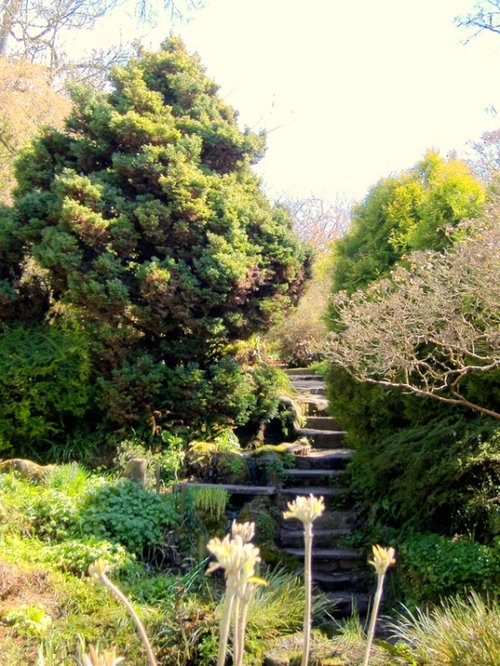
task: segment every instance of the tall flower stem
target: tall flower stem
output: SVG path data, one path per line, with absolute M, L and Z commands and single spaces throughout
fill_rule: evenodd
M 373 642 L 377 617 L 382 596 L 384 580 L 384 575 L 378 576 L 377 583 L 377 587 L 371 614 L 367 637 L 367 640 L 364 658 L 363 666 L 368 666 L 371 647 Z
M 211 563 L 207 570 L 208 574 L 220 568 L 225 571 L 226 585 L 226 594 L 223 609 L 223 617 L 221 625 L 217 666 L 224 666 L 226 657 L 228 638 L 232 619 L 233 621 L 233 665 L 241 666 L 244 652 L 244 633 L 246 621 L 244 606 L 250 598 L 254 585 L 267 584 L 263 580 L 255 576 L 255 567 L 260 561 L 259 549 L 249 543 L 255 532 L 255 525 L 251 523 L 239 524 L 233 521 L 231 532 L 222 539 L 216 538 L 211 539 L 207 545 L 208 551 L 215 556 L 216 561 Z
M 246 629 L 247 618 L 248 612 L 248 602 L 242 605 L 240 613 L 239 627 L 240 647 L 237 661 L 235 661 L 235 666 L 242 666 L 243 662 L 244 648 L 244 640 Z
M 157 666 L 157 662 L 151 647 L 145 628 L 129 600 L 118 587 L 114 585 L 110 579 L 106 575 L 106 566 L 102 561 L 98 561 L 89 567 L 89 574 L 95 578 L 105 587 L 123 604 L 133 621 L 135 625 L 146 651 L 149 666 Z
M 304 546 L 305 552 L 304 575 L 305 598 L 303 628 L 304 640 L 303 653 L 301 666 L 307 666 L 309 658 L 311 638 L 311 606 L 312 584 L 312 568 L 311 564 L 312 556 L 312 544 L 313 536 L 312 523 L 304 523 Z
M 242 592 L 240 601 L 239 612 L 235 617 L 235 630 L 238 636 L 238 648 L 237 657 L 235 654 L 234 662 L 234 666 L 242 666 L 243 662 L 245 634 L 249 607 L 253 594 L 254 588 L 254 584 L 246 584 L 245 588 Z
M 288 510 L 283 515 L 285 519 L 297 519 L 303 524 L 304 534 L 304 570 L 305 598 L 303 632 L 303 653 L 301 666 L 307 666 L 309 657 L 311 638 L 311 609 L 312 577 L 311 570 L 313 530 L 312 523 L 323 514 L 325 508 L 323 498 L 317 498 L 310 494 L 309 497 L 302 496 L 298 496 L 294 502 L 288 503 Z
M 368 562 L 375 568 L 377 575 L 377 586 L 368 630 L 366 647 L 363 664 L 362 666 L 368 666 L 371 647 L 373 642 L 377 617 L 383 592 L 384 581 L 387 570 L 395 561 L 394 557 L 395 553 L 394 548 L 385 548 L 377 545 L 373 547 L 374 560 Z
M 232 585 L 228 579 L 226 595 L 224 600 L 223 615 L 220 630 L 218 655 L 217 662 L 217 666 L 224 666 L 226 660 L 226 656 L 229 632 L 231 621 L 231 616 L 235 594 L 231 589 Z
M 239 663 L 241 654 L 243 649 L 241 638 L 240 627 L 241 600 L 240 595 L 239 589 L 235 596 L 234 606 L 233 633 L 233 661 L 235 666 Z

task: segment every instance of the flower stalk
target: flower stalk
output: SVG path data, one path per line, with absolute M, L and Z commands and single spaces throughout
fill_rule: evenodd
M 243 662 L 244 648 L 244 639 L 248 609 L 255 586 L 267 583 L 255 576 L 255 567 L 260 561 L 260 550 L 248 542 L 254 537 L 255 527 L 253 523 L 239 524 L 233 521 L 231 534 L 226 535 L 224 539 L 214 538 L 209 541 L 207 545 L 209 552 L 215 556 L 216 560 L 209 565 L 207 572 L 210 573 L 220 568 L 224 570 L 226 579 L 226 589 L 220 633 L 217 666 L 225 666 L 228 642 L 231 626 L 233 630 L 233 666 L 241 666 Z
M 101 559 L 89 566 L 89 575 L 109 590 L 125 607 L 135 625 L 146 651 L 149 666 L 157 666 L 157 662 L 151 647 L 145 628 L 130 602 L 120 589 L 112 583 L 106 574 L 107 566 Z
M 301 666 L 307 666 L 309 659 L 311 639 L 311 628 L 312 564 L 313 522 L 323 514 L 325 508 L 323 498 L 316 498 L 312 494 L 308 497 L 304 496 L 297 497 L 295 501 L 288 503 L 288 510 L 283 515 L 284 519 L 297 519 L 303 524 L 304 534 L 304 574 L 305 596 L 303 628 L 303 650 Z
M 373 551 L 373 559 L 368 562 L 375 568 L 377 575 L 377 585 L 368 631 L 366 648 L 364 657 L 363 666 L 368 666 L 370 653 L 371 648 L 375 632 L 376 621 L 383 592 L 384 579 L 388 568 L 395 563 L 395 552 L 394 548 L 384 548 L 378 545 L 374 545 L 372 549 Z

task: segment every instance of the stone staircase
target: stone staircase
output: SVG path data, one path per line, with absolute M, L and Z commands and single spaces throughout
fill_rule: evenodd
M 341 544 L 351 532 L 355 523 L 356 515 L 352 508 L 351 492 L 346 467 L 354 452 L 345 446 L 345 433 L 328 413 L 328 403 L 322 378 L 302 369 L 287 371 L 293 386 L 298 394 L 297 401 L 302 403 L 306 417 L 305 426 L 297 430 L 296 436 L 302 440 L 306 437 L 311 446 L 306 447 L 303 443 L 287 445 L 287 452 L 293 456 L 294 466 L 285 470 L 286 477 L 283 482 L 276 485 L 241 485 L 198 483 L 186 483 L 187 486 L 224 487 L 233 498 L 268 496 L 280 510 L 280 514 L 287 509 L 287 504 L 299 495 L 323 496 L 326 509 L 323 515 L 315 521 L 312 558 L 313 580 L 316 590 L 326 595 L 332 603 L 329 613 L 333 616 L 349 615 L 355 609 L 362 615 L 367 611 L 370 596 L 366 593 L 366 559 L 361 550 L 345 547 Z M 299 521 L 282 519 L 276 537 L 276 543 L 281 551 L 300 560 L 304 558 L 303 530 Z
M 305 427 L 298 431 L 299 437 L 306 437 L 313 444 L 309 453 L 295 455 L 295 467 L 287 471 L 287 479 L 280 493 L 285 501 L 293 500 L 296 496 L 313 494 L 324 498 L 326 509 L 323 515 L 315 521 L 312 559 L 313 577 L 316 588 L 326 594 L 332 602 L 333 608 L 332 615 L 350 614 L 355 608 L 362 614 L 366 611 L 370 597 L 365 593 L 366 580 L 365 561 L 361 550 L 343 547 L 341 542 L 350 534 L 357 516 L 350 508 L 350 490 L 346 467 L 354 452 L 344 446 L 345 433 L 328 413 L 328 403 L 325 393 L 325 385 L 321 378 L 304 370 L 298 369 L 288 371 L 292 383 L 299 395 L 307 416 Z M 303 535 L 300 522 L 292 520 L 282 521 L 277 541 L 283 551 L 300 559 L 304 558 Z

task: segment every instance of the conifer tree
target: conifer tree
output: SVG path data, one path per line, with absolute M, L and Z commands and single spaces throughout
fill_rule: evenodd
M 32 261 L 50 295 L 51 311 L 76 314 L 92 335 L 102 403 L 115 422 L 133 422 L 154 412 L 187 418 L 222 410 L 243 422 L 252 408 L 251 390 L 232 354 L 231 344 L 266 329 L 280 312 L 297 301 L 308 273 L 309 259 L 294 234 L 285 212 L 267 201 L 250 166 L 263 155 L 264 137 L 238 127 L 236 113 L 217 96 L 217 86 L 206 76 L 198 59 L 188 54 L 179 39 L 169 39 L 158 53 L 144 53 L 112 74 L 112 92 L 105 96 L 82 88 L 73 92 L 73 110 L 63 131 L 49 129 L 26 150 L 17 168 L 18 185 L 8 220 L 9 243 Z M 4 266 L 0 319 L 13 319 L 25 295 L 25 276 Z M 246 392 L 247 402 L 232 398 L 237 391 Z

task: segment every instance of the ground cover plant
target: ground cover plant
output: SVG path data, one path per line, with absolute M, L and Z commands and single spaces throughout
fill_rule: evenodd
M 91 643 L 103 649 L 116 645 L 117 653 L 126 656 L 127 663 L 140 663 L 141 644 L 131 637 L 131 626 L 121 608 L 87 580 L 88 566 L 97 560 L 106 560 L 110 574 L 129 598 L 146 626 L 160 663 L 209 664 L 218 650 L 214 618 L 218 617 L 221 588 L 219 577 L 206 577 L 206 551 L 197 559 L 197 540 L 190 552 L 188 540 L 177 539 L 175 549 L 185 548 L 186 561 L 176 565 L 176 558 L 168 560 L 164 549 L 172 526 L 176 526 L 176 533 L 193 531 L 191 512 L 197 508 L 188 499 L 169 493 L 158 494 L 126 479 L 88 472 L 73 464 L 52 469 L 43 482 L 20 478 L 13 473 L 0 475 L 0 508 L 1 514 L 0 555 L 2 578 L 0 594 L 0 653 L 5 662 L 37 663 L 38 651 L 58 664 L 73 663 L 70 658 Z M 248 609 L 248 652 L 261 664 L 263 641 L 298 630 L 302 621 L 302 584 L 296 576 L 283 571 L 266 574 L 270 585 L 255 597 L 255 605 Z M 198 518 L 196 530 L 207 530 Z M 211 508 L 203 501 L 202 511 Z M 159 560 L 156 548 L 165 556 Z

